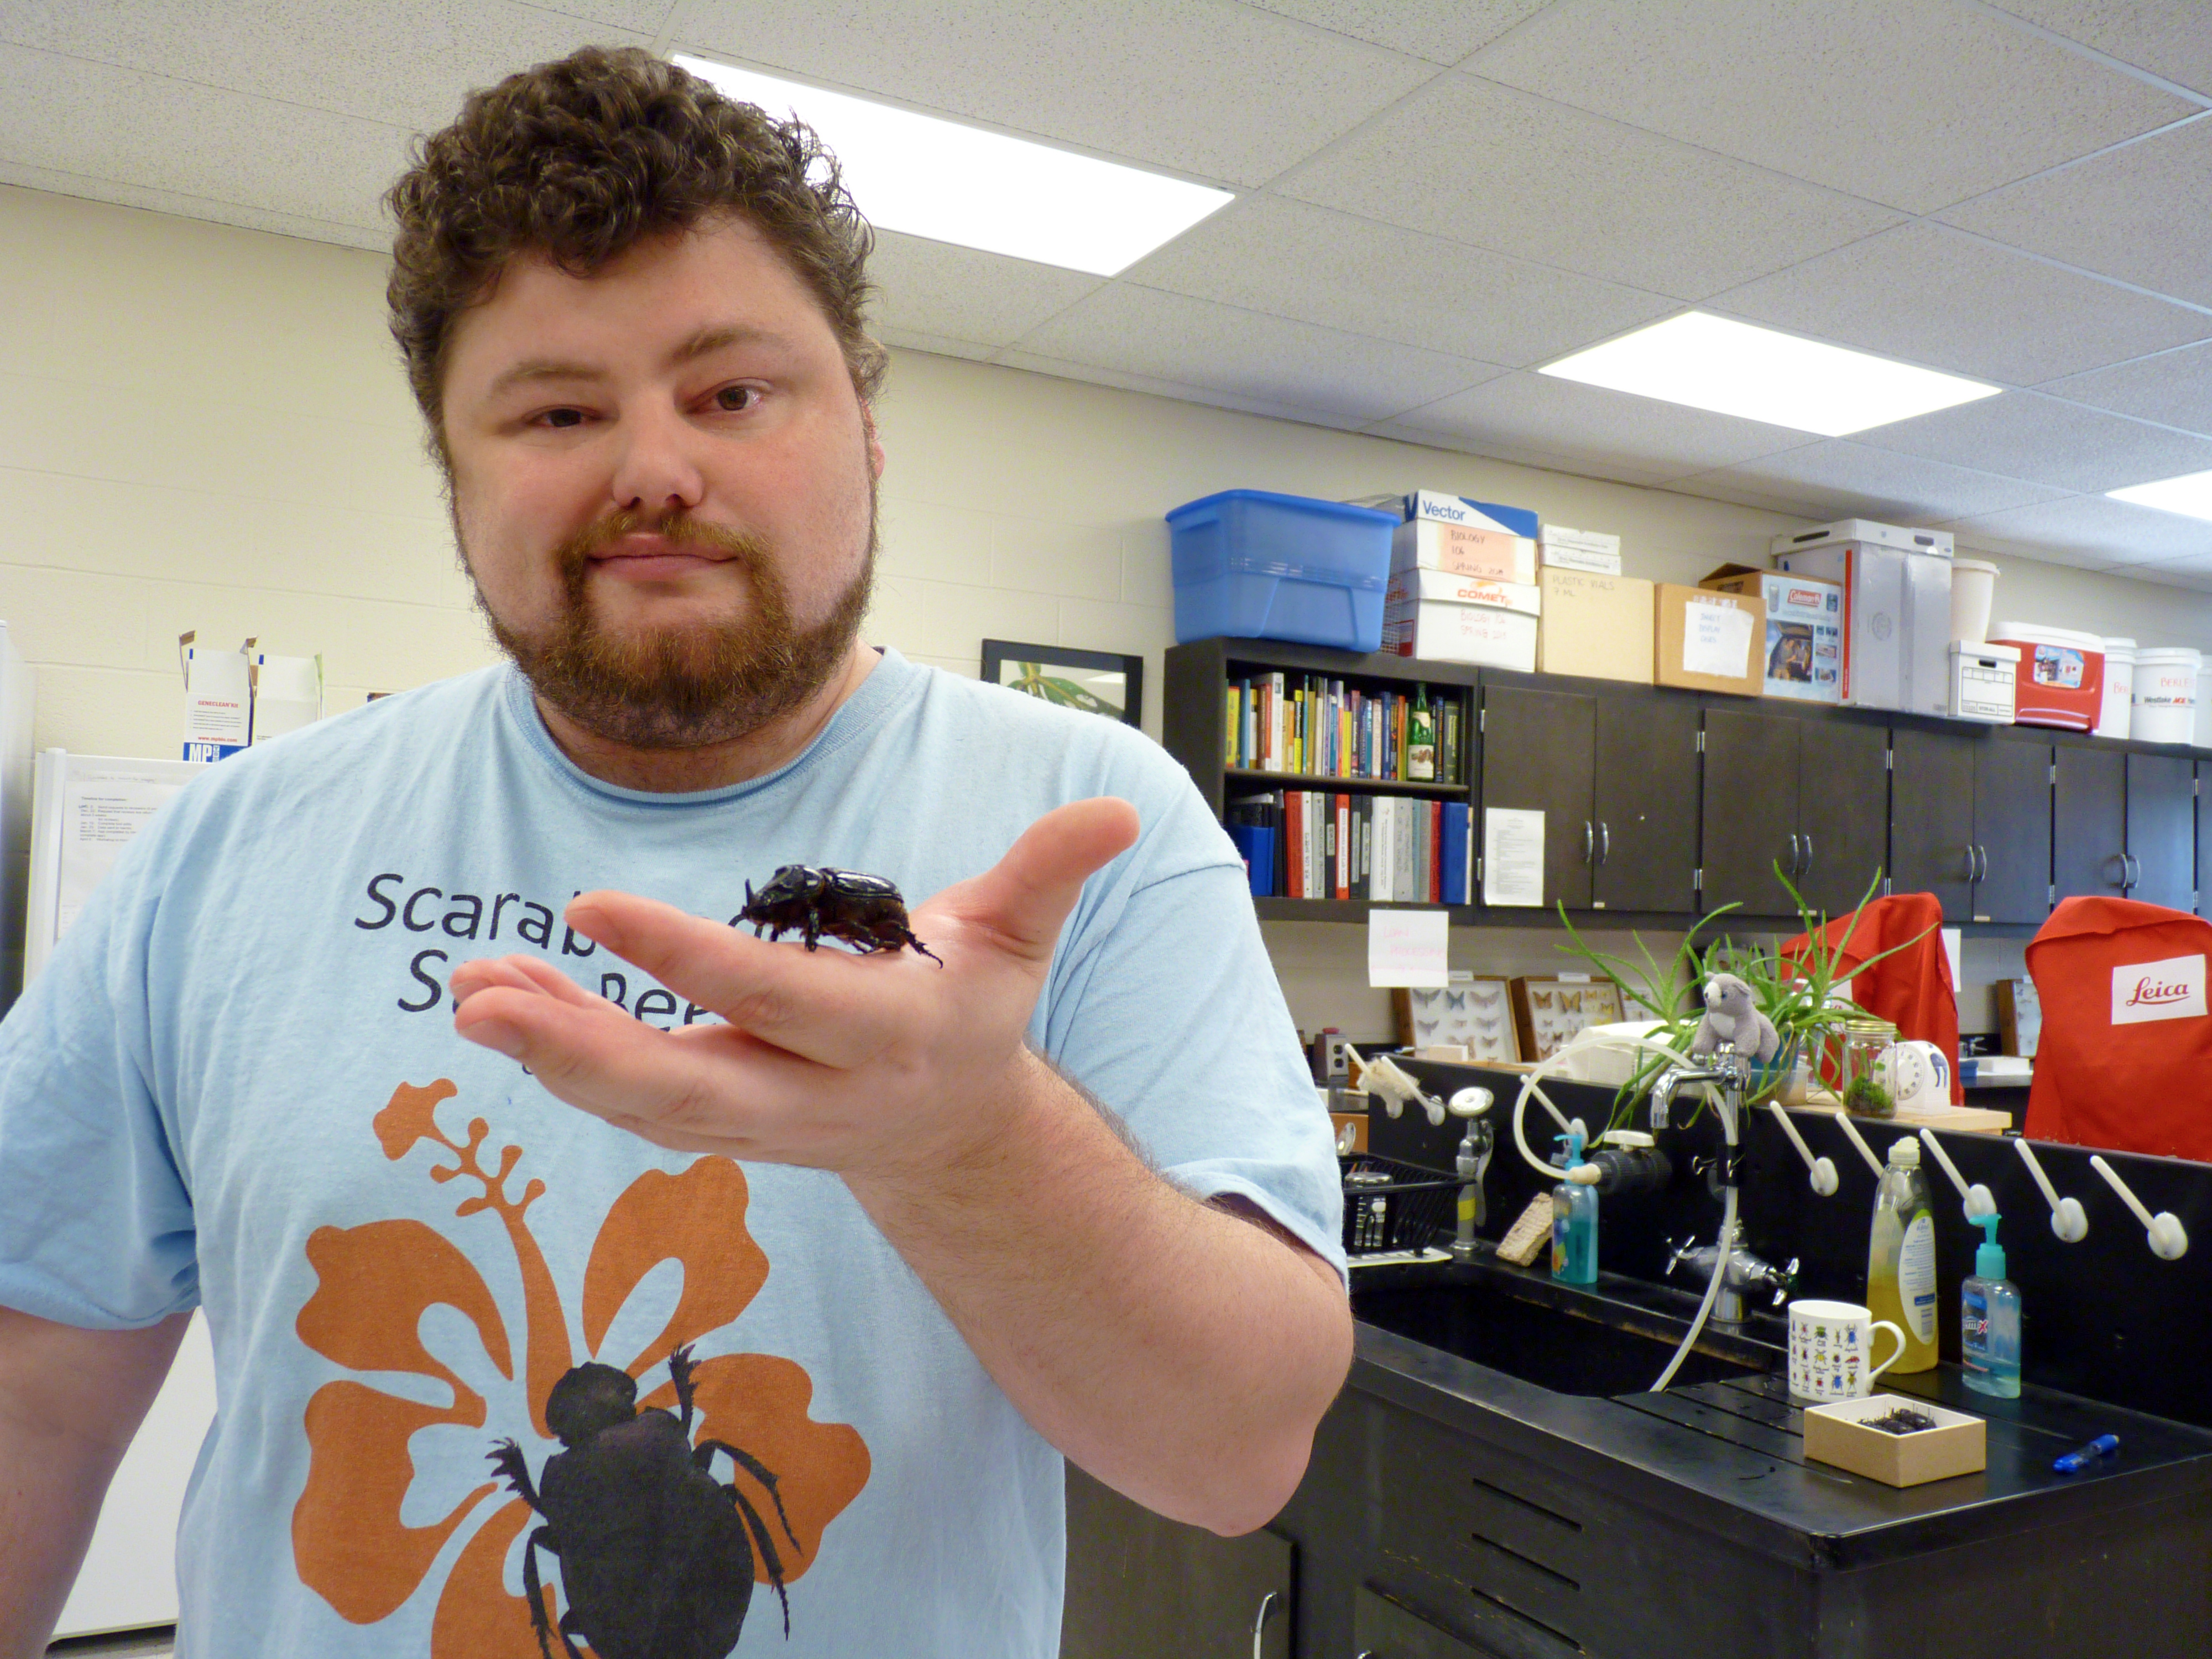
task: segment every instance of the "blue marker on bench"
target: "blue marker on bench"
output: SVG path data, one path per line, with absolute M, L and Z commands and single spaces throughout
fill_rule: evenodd
M 2116 1454 L 2120 1444 L 2117 1436 L 2108 1433 L 2100 1436 L 2081 1447 L 2056 1459 L 2052 1466 L 2055 1472 L 2063 1474 L 2076 1474 L 2101 1459 Z

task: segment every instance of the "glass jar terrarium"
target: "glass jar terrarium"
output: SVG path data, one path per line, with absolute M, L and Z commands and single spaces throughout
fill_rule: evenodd
M 1891 1022 L 1863 1016 L 1846 1019 L 1839 1028 L 1839 1097 L 1844 1109 L 1856 1115 L 1887 1119 L 1895 1115 L 1895 1101 L 1881 1070 L 1881 1060 L 1898 1040 L 1898 1028 Z

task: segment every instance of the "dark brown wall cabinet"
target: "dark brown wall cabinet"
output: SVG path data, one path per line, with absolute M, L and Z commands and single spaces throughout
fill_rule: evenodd
M 1486 683 L 1482 689 L 1481 805 L 1546 812 L 1545 901 L 1582 909 L 1686 914 L 1693 908 L 1697 834 L 1698 705 L 1692 697 L 1647 693 L 1626 696 Z
M 1893 733 L 1891 836 L 1893 887 L 1898 892 L 1931 891 L 1941 900 L 1946 921 L 2038 924 L 2048 915 L 2051 853 L 2051 749 L 2048 742 L 2002 732 L 1966 733 L 1901 726 Z
M 2053 879 L 2057 895 L 2122 896 L 2186 911 L 2195 907 L 2193 763 L 2185 756 L 2130 752 L 2068 743 L 2055 747 L 2052 785 Z
M 1710 910 L 1732 903 L 1755 915 L 1790 915 L 1796 909 L 1776 872 L 1790 878 L 1812 907 L 1837 915 L 1855 907 L 1887 861 L 1889 805 L 1887 725 L 1844 717 L 1818 718 L 1708 705 L 1705 714 L 1705 744 L 1703 808 L 1703 908 Z

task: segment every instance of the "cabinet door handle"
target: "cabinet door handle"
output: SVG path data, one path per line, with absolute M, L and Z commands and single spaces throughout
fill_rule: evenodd
M 1264 1629 L 1273 1613 L 1277 1598 L 1276 1592 L 1269 1591 L 1264 1595 L 1254 1623 L 1252 1650 L 1253 1659 L 1264 1659 Z
M 1586 865 L 1595 863 L 1595 835 L 1591 821 L 1585 821 L 1585 850 L 1584 854 Z
M 1809 875 L 1813 867 L 1814 856 L 1813 838 L 1809 832 L 1804 834 L 1804 859 L 1802 873 Z
M 1599 842 L 1598 847 L 1598 863 L 1602 866 L 1609 857 L 1609 826 L 1602 820 L 1598 824 Z
M 1799 874 L 1800 850 L 1800 836 L 1793 832 L 1790 836 L 1790 854 L 1788 872 L 1793 878 Z
M 1978 844 L 1976 850 L 1978 855 L 1980 873 L 1978 879 L 1987 881 L 1990 878 L 1990 869 L 1988 857 L 1985 848 Z
M 1967 870 L 1966 879 L 1971 883 L 1978 879 L 1977 848 L 1972 843 L 1966 845 Z
M 2117 883 L 2113 883 L 2107 878 L 2108 884 L 2118 885 L 2124 891 L 2129 884 L 2128 878 L 2127 856 L 2124 852 L 2109 856 L 2105 862 L 2105 867 L 2108 869 L 2114 861 L 2121 865 L 2121 876 Z

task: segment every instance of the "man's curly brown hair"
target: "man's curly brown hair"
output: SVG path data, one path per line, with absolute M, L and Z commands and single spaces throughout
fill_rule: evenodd
M 842 184 L 836 161 L 809 127 L 725 97 L 703 81 L 638 47 L 586 47 L 471 94 L 453 125 L 416 142 L 412 165 L 386 197 L 398 228 L 387 293 L 391 326 L 439 459 L 447 461 L 442 424 L 443 377 L 455 319 L 489 296 L 501 271 L 518 255 L 540 252 L 568 274 L 588 276 L 644 239 L 684 231 L 715 215 L 734 215 L 757 228 L 815 297 L 835 332 L 860 399 L 872 400 L 887 367 L 887 354 L 866 331 L 864 311 L 873 288 L 864 272 L 873 235 Z

